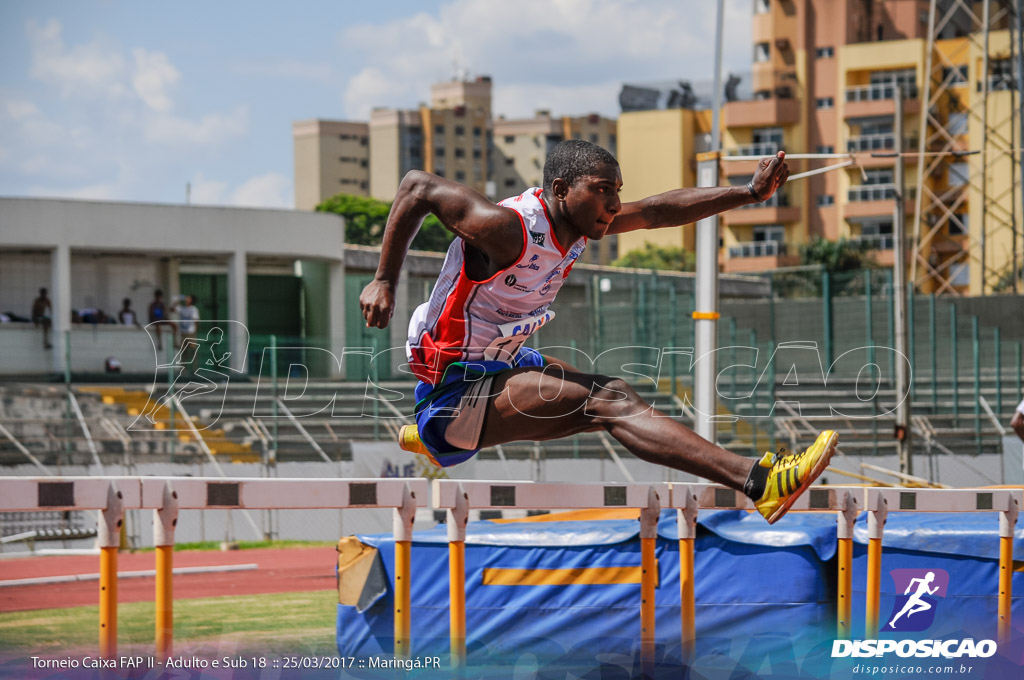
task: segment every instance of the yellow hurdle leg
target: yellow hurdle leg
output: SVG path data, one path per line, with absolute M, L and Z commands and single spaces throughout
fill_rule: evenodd
M 842 639 L 849 639 L 851 635 L 852 621 L 852 556 L 853 548 L 851 538 L 840 538 L 838 542 L 838 601 L 837 624 L 837 638 Z
M 454 541 L 449 543 L 450 614 L 450 629 L 451 663 L 452 667 L 457 667 L 463 665 L 466 659 L 466 623 L 465 600 L 465 541 Z
M 880 538 L 870 538 L 868 544 L 867 584 L 866 603 L 866 616 L 865 635 L 866 639 L 877 639 L 879 624 L 878 618 L 879 614 L 881 567 L 881 559 L 882 547 Z
M 642 569 L 641 588 L 641 652 L 644 669 L 649 669 L 653 663 L 655 648 L 655 590 L 657 579 L 657 568 L 655 552 L 655 538 L 641 538 Z
M 118 547 L 102 547 L 100 555 L 100 628 L 99 632 L 100 642 L 100 655 L 105 658 L 115 658 L 117 653 L 117 575 Z
M 395 640 L 394 649 L 394 656 L 408 658 L 410 651 L 411 618 L 410 614 L 411 598 L 410 593 L 411 541 L 395 541 L 395 598 L 394 631 Z
M 1013 560 L 1013 537 L 1000 537 L 999 587 L 998 604 L 998 643 L 1003 644 L 1009 642 L 1010 634 L 1012 586 Z
M 680 553 L 681 616 L 683 661 L 688 664 L 693 659 L 695 636 L 695 606 L 694 583 L 694 539 L 688 538 L 679 540 Z
M 155 547 L 156 555 L 156 588 L 155 599 L 156 651 L 158 656 L 166 658 L 172 653 L 173 637 L 173 545 L 163 545 Z

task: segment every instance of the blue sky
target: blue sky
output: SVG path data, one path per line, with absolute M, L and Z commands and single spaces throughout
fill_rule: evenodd
M 308 118 L 366 120 L 373 106 L 413 107 L 429 99 L 429 84 L 461 73 L 494 77 L 494 113 L 518 118 L 544 107 L 559 115 L 597 112 L 616 117 L 620 83 L 680 78 L 710 80 L 713 55 L 714 3 L 709 0 L 454 0 L 359 2 L 344 1 L 143 3 L 106 0 L 44 1 L 3 0 L 0 4 L 0 195 L 182 203 L 189 182 L 194 203 L 290 208 L 293 200 L 291 122 Z M 726 0 L 725 70 L 749 71 L 751 0 Z

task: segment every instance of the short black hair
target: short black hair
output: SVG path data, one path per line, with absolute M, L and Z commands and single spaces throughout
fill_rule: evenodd
M 554 180 L 559 177 L 571 186 L 581 177 L 595 173 L 599 168 L 610 165 L 618 168 L 618 162 L 610 152 L 600 146 L 584 140 L 573 139 L 564 141 L 555 146 L 546 158 L 543 174 L 543 191 L 550 191 Z

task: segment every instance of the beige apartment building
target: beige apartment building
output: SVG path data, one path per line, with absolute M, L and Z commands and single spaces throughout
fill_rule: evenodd
M 470 81 L 457 80 L 431 85 L 431 105 L 409 110 L 380 108 L 372 111 L 369 124 L 371 156 L 370 161 L 370 195 L 381 200 L 393 200 L 402 177 L 411 169 L 421 169 L 465 184 L 493 198 L 495 189 L 488 176 L 488 154 L 491 120 L 491 79 L 485 75 Z
M 542 186 L 545 159 L 554 146 L 566 139 L 585 139 L 606 148 L 614 155 L 616 151 L 617 136 L 616 121 L 596 114 L 575 117 L 569 116 L 555 117 L 547 110 L 538 110 L 531 119 L 509 119 L 499 116 L 493 123 L 493 149 L 492 170 L 493 182 L 498 199 L 519 194 L 528 188 Z M 589 245 L 580 261 L 597 264 L 608 264 L 618 257 L 618 236 L 611 236 Z
M 793 182 L 767 202 L 724 213 L 721 219 L 720 268 L 728 272 L 766 271 L 798 262 L 799 247 L 815 236 L 868 241 L 880 265 L 893 263 L 894 152 L 918 152 L 928 52 L 928 0 L 885 0 L 868 4 L 857 0 L 755 0 L 753 22 L 753 98 L 725 102 L 722 112 L 721 184 L 744 184 L 755 170 L 756 161 L 729 161 L 734 156 L 770 156 L 781 148 L 791 153 L 853 154 L 854 165 Z M 918 282 L 919 290 L 981 294 L 1009 264 L 1014 231 L 993 228 L 991 214 L 1020 214 L 1020 184 L 1012 186 L 1012 156 L 987 174 L 989 227 L 982 233 L 984 201 L 979 176 L 981 156 L 949 157 L 938 170 L 925 175 L 925 193 L 938 208 L 921 218 L 923 258 L 929 262 Z M 968 23 L 952 21 L 935 38 L 932 74 L 933 109 L 939 122 L 929 127 L 924 151 L 980 149 L 985 128 L 991 136 L 1013 139 L 1010 33 L 993 29 L 988 41 L 989 84 L 983 89 L 985 55 Z M 693 186 L 697 146 L 709 128 L 710 111 L 675 110 L 626 112 L 619 119 L 620 162 L 628 181 L 622 194 L 630 199 L 676 186 Z M 620 250 L 638 248 L 645 240 L 693 248 L 693 227 L 622 235 Z M 913 234 L 918 155 L 902 156 L 907 187 L 905 206 L 908 234 Z M 903 92 L 903 139 L 895 140 L 896 86 Z M 790 162 L 793 173 L 842 162 L 838 159 Z M 988 127 L 979 114 L 983 97 L 989 109 Z M 983 255 L 977 244 L 988 243 Z
M 369 195 L 370 186 L 369 151 L 369 128 L 368 123 L 314 119 L 294 122 L 292 126 L 293 144 L 295 209 L 312 210 L 325 199 L 339 193 L 345 193 L 364 196 Z

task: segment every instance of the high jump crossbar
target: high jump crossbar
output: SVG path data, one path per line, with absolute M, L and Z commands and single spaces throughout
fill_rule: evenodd
M 173 609 L 172 592 L 174 534 L 180 509 L 305 509 L 390 508 L 394 510 L 393 530 L 395 541 L 395 656 L 408 656 L 411 624 L 410 613 L 410 551 L 415 510 L 427 505 L 428 484 L 426 479 L 276 479 L 254 478 L 69 477 L 54 478 L 0 477 L 0 511 L 73 510 L 100 510 L 98 540 L 100 547 L 100 653 L 106 658 L 116 657 L 117 635 L 117 552 L 120 541 L 120 530 L 126 509 L 153 509 L 156 556 L 156 648 L 161 657 L 170 653 L 173 640 Z

